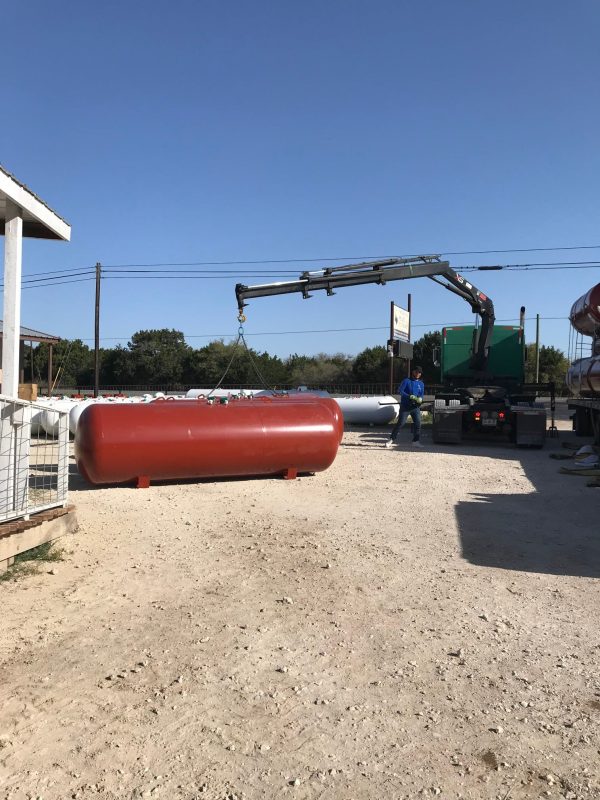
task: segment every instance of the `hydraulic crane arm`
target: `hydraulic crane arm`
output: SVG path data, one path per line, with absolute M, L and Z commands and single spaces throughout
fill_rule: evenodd
M 468 281 L 452 269 L 448 261 L 443 261 L 436 255 L 405 258 L 395 258 L 321 269 L 317 271 L 304 272 L 294 281 L 249 286 L 236 284 L 236 294 L 239 311 L 242 313 L 248 299 L 252 298 L 294 293 L 301 293 L 304 299 L 310 298 L 310 291 L 325 290 L 328 295 L 333 295 L 336 288 L 374 283 L 383 285 L 390 281 L 427 277 L 466 300 L 474 313 L 481 316 L 481 329 L 474 351 L 471 367 L 478 372 L 485 373 L 495 318 L 493 302 Z

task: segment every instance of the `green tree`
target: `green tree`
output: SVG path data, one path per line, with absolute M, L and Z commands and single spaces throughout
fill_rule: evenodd
M 566 373 L 568 368 L 568 360 L 564 352 L 555 347 L 542 345 L 540 348 L 539 368 L 539 382 L 544 383 L 554 381 L 558 390 L 564 386 Z M 536 374 L 536 347 L 534 343 L 527 346 L 527 357 L 525 369 L 526 382 L 535 382 Z
M 53 377 L 55 381 L 55 392 L 62 388 L 74 388 L 80 386 L 88 386 L 93 383 L 94 367 L 94 352 L 80 339 L 69 340 L 63 339 L 53 346 Z M 42 385 L 47 384 L 49 351 L 49 346 L 41 342 L 33 351 L 33 367 L 34 381 Z M 27 347 L 25 353 L 25 372 L 28 379 L 31 367 L 31 355 Z
M 434 365 L 436 355 L 439 360 L 439 355 L 441 344 L 441 333 L 437 331 L 425 333 L 420 339 L 414 342 L 412 365 L 417 365 L 422 367 L 423 371 L 422 380 L 427 384 L 434 384 L 440 382 L 440 368 Z
M 354 380 L 359 383 L 366 383 L 387 382 L 389 378 L 389 363 L 390 359 L 386 347 L 380 346 L 375 346 L 362 351 L 355 357 L 352 368 Z
M 190 348 L 186 343 L 182 332 L 171 329 L 138 330 L 132 337 L 128 345 L 130 353 L 133 382 L 137 384 L 160 385 L 169 384 L 173 385 L 181 383 L 186 357 Z
M 130 350 L 119 344 L 115 347 L 110 349 L 101 349 L 100 354 L 100 383 L 104 386 L 126 386 L 134 383 L 134 367 Z
M 313 357 L 295 357 L 292 364 L 288 363 L 289 381 L 292 386 L 305 385 L 312 386 L 340 384 L 352 380 L 352 359 L 344 354 L 329 355 L 321 353 Z
M 265 352 L 260 353 L 251 348 L 247 351 L 243 344 L 226 343 L 221 340 L 215 340 L 202 348 L 190 351 L 186 358 L 184 370 L 184 384 L 189 385 L 199 385 L 206 388 L 211 388 L 219 382 L 227 370 L 222 386 L 249 386 L 258 387 L 262 385 L 260 374 L 267 385 L 284 385 L 287 380 L 287 371 L 282 360 Z

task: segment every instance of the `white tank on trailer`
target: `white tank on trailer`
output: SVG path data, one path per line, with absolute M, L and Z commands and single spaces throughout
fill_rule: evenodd
M 600 396 L 600 356 L 593 356 L 574 361 L 567 371 L 566 382 L 569 389 L 575 395 L 580 394 L 583 396 L 591 396 L 595 397 Z

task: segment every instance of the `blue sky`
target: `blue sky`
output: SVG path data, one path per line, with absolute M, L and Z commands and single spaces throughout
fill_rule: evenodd
M 0 162 L 72 224 L 72 243 L 27 241 L 24 250 L 24 278 L 46 270 L 106 265 L 340 257 L 340 263 L 366 256 L 599 245 L 596 250 L 449 256 L 454 266 L 600 259 L 598 199 L 600 107 L 600 5 L 594 0 L 503 0 L 502 4 L 461 0 L 357 2 L 353 0 L 244 2 L 173 0 L 169 4 L 108 0 L 100 4 L 36 0 L 3 8 L 3 80 Z M 253 300 L 245 328 L 252 346 L 275 353 L 356 352 L 386 341 L 390 299 L 404 305 L 408 291 L 413 294 L 413 333 L 473 318 L 465 303 L 427 280 L 347 289 L 328 299 L 321 293 L 304 302 L 297 296 Z M 180 329 L 195 347 L 237 331 L 234 286 L 240 276 L 205 280 L 103 280 L 101 329 L 104 346 L 127 341 L 137 329 L 167 327 Z M 600 268 L 570 270 L 475 273 L 472 281 L 494 299 L 498 319 L 517 319 L 520 304 L 542 316 L 542 341 L 567 349 L 569 305 L 600 278 Z M 69 338 L 93 339 L 94 281 L 23 290 L 22 323 Z M 249 284 L 279 279 L 273 271 L 270 277 L 243 278 Z M 304 263 L 277 266 L 298 275 Z

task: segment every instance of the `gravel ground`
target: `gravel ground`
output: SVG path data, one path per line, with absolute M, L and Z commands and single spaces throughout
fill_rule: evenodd
M 366 429 L 347 432 L 334 465 L 325 473 L 292 481 L 270 479 L 158 485 L 142 491 L 129 488 L 88 489 L 75 474 L 71 485 L 81 530 L 65 541 L 66 559 L 38 575 L 0 584 L 3 620 L 0 632 L 0 798 L 33 798 L 248 798 L 463 798 L 505 800 L 528 798 L 600 799 L 600 699 L 598 610 L 600 606 L 600 494 L 581 478 L 557 474 L 560 464 L 547 456 L 560 445 L 553 439 L 544 451 L 518 450 L 503 444 L 427 445 L 421 452 L 406 446 L 384 451 L 385 431 Z

